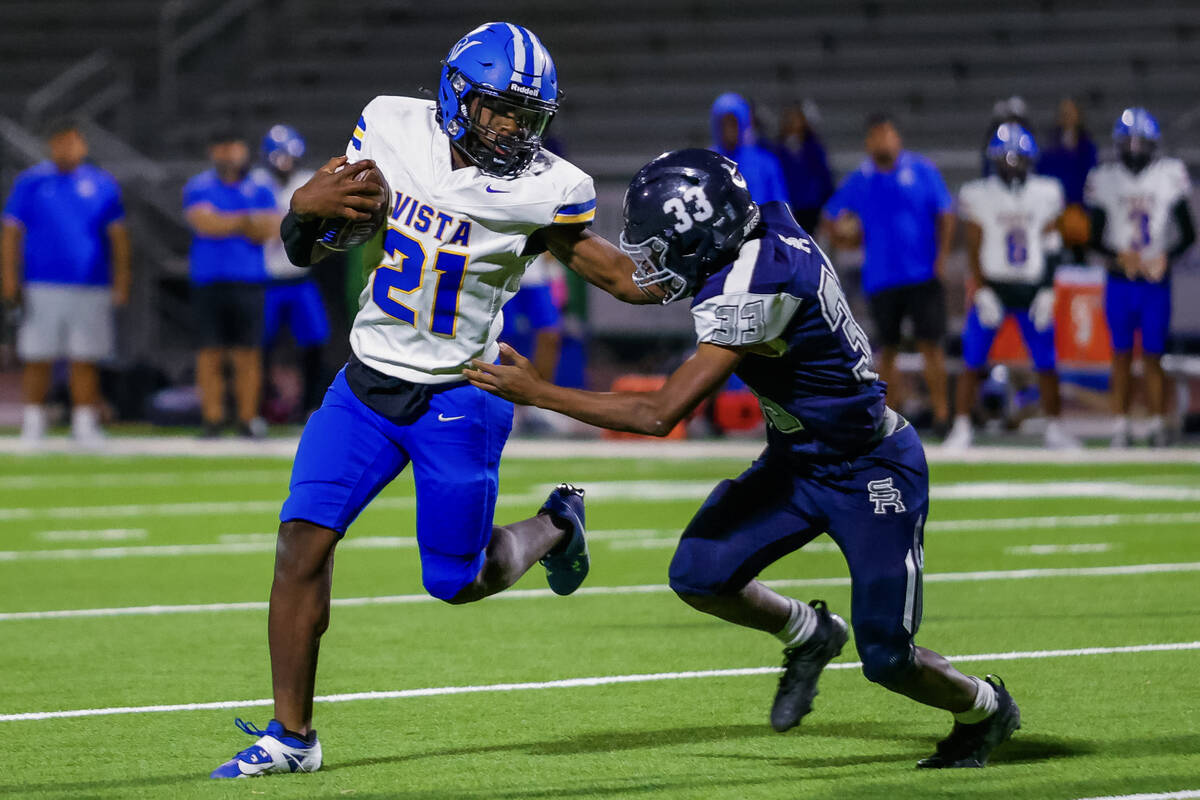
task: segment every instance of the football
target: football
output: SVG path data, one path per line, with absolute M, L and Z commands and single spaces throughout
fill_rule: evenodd
M 355 221 L 340 217 L 328 218 L 322 221 L 317 240 L 322 246 L 330 250 L 341 252 L 351 249 L 368 241 L 382 228 L 385 223 L 389 207 L 387 200 L 391 195 L 390 188 L 377 166 L 353 176 L 355 181 L 373 181 L 382 187 L 384 200 L 380 208 L 367 220 Z

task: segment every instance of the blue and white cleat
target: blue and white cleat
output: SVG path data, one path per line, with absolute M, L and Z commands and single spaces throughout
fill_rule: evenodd
M 272 719 L 265 732 L 239 718 L 234 722 L 240 730 L 250 735 L 259 737 L 252 746 L 242 751 L 212 772 L 210 777 L 215 779 L 253 777 L 272 773 L 315 772 L 322 766 L 322 749 L 314 731 L 311 735 L 311 744 L 285 733 L 284 725 Z
M 557 522 L 563 523 L 569 527 L 569 533 L 564 543 L 556 546 L 539 561 L 545 567 L 549 586 L 558 595 L 570 595 L 580 586 L 588 574 L 590 561 L 585 534 L 584 490 L 564 483 L 557 486 L 551 493 L 539 512 L 549 514 Z

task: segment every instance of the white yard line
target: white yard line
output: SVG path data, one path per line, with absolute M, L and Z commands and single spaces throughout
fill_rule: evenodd
M 36 560 L 40 561 L 205 555 L 226 555 L 274 551 L 275 533 L 219 534 L 217 543 L 83 549 L 71 549 L 0 551 L 0 562 Z M 1200 522 L 1200 512 L 1076 515 L 983 519 L 937 520 L 927 523 L 925 531 L 935 533 L 969 531 L 1110 527 L 1122 525 L 1156 526 Z M 666 529 L 589 530 L 588 539 L 594 542 L 608 541 L 613 549 L 667 549 L 677 544 L 681 531 Z M 34 535 L 48 541 L 146 539 L 145 529 L 98 529 L 88 530 L 42 532 Z M 360 537 L 348 536 L 339 546 L 345 549 L 386 549 L 409 548 L 415 545 L 415 537 Z M 827 542 L 816 542 L 805 547 L 804 552 L 834 552 L 837 546 Z M 375 502 L 386 507 L 390 499 L 386 498 Z M 1100 552 L 1095 550 L 1075 551 L 1067 550 L 1063 552 Z
M 147 538 L 149 532 L 145 529 L 86 529 L 82 530 L 52 530 L 35 532 L 34 537 L 39 540 L 52 542 L 75 541 L 110 541 L 143 540 Z
M 1008 547 L 1004 548 L 1004 553 L 1012 555 L 1043 555 L 1101 553 L 1111 551 L 1115 546 L 1111 543 L 1084 543 L 1082 544 L 1038 544 Z
M 289 469 L 282 468 L 271 470 L 227 470 L 203 472 L 123 472 L 107 470 L 103 472 L 0 476 L 0 491 L 82 488 L 156 487 L 205 485 L 277 484 L 286 488 L 289 477 Z
M 1174 486 L 1157 486 L 1113 481 L 1095 482 L 1076 481 L 1072 482 L 988 482 L 936 485 L 930 490 L 933 500 L 1006 500 L 1060 498 L 1095 498 L 1140 501 L 1200 501 L 1200 489 Z M 141 504 L 19 507 L 0 509 L 0 521 L 97 518 L 130 518 L 150 516 L 197 516 L 248 513 L 275 513 L 282 502 L 282 496 L 270 499 L 226 502 L 208 501 Z M 660 481 L 603 481 L 586 484 L 589 502 L 627 502 L 631 500 L 663 501 L 704 499 L 717 483 L 711 480 Z M 528 492 L 498 495 L 498 506 L 526 505 L 544 501 L 545 491 L 540 488 Z M 416 504 L 415 496 L 376 498 L 368 508 L 390 510 L 413 509 Z
M 1200 561 L 1073 568 L 1040 568 L 1000 571 L 928 573 L 923 576 L 924 583 L 950 583 L 982 581 L 1047 579 L 1067 577 L 1097 577 L 1200 572 Z M 149 616 L 236 611 L 266 611 L 269 605 L 265 602 L 241 602 L 182 605 L 158 605 L 126 607 L 46 610 L 0 613 L 0 622 L 30 620 L 132 616 Z M 380 606 L 440 602 L 425 593 L 371 597 L 335 598 L 331 601 L 334 607 Z M 668 586 L 660 584 L 587 586 L 576 591 L 573 596 L 597 596 L 663 594 L 671 591 Z M 778 588 L 849 586 L 849 577 L 825 577 L 819 578 L 764 580 L 765 585 Z M 558 597 L 548 589 L 513 589 L 494 595 L 494 600 L 510 600 Z
M 633 441 L 549 439 L 543 440 L 516 440 L 508 443 L 503 454 L 506 459 L 558 460 L 599 459 L 675 460 L 728 458 L 751 461 L 764 449 L 765 441 L 761 439 L 706 441 Z M 232 439 L 202 441 L 186 436 L 109 437 L 101 454 L 90 453 L 78 447 L 69 437 L 48 437 L 37 450 L 31 450 L 15 436 L 0 437 L 0 454 L 35 455 L 39 453 L 64 453 L 102 457 L 122 456 L 195 457 L 265 457 L 292 458 L 295 453 L 299 438 L 272 438 L 265 441 L 249 442 Z M 1095 448 L 1076 451 L 1054 451 L 1036 447 L 976 447 L 966 451 L 949 451 L 931 445 L 926 450 L 929 461 L 935 463 L 1084 464 L 1107 463 L 1127 464 L 1200 463 L 1200 448 L 1185 448 L 1112 450 L 1107 448 Z
M 398 699 L 480 693 L 492 693 L 587 687 L 693 679 L 735 677 L 777 674 L 781 668 L 772 666 L 586 677 L 534 682 L 434 687 L 398 690 L 358 692 L 315 697 L 315 702 L 334 703 L 368 700 Z M 274 702 L 270 699 L 258 699 L 176 704 L 79 709 L 0 714 L 0 722 L 27 721 L 84 717 L 257 707 L 268 706 Z M 959 663 L 1017 661 L 1038 659 L 1138 653 L 1200 650 L 1200 641 L 1115 647 L 1097 647 L 1073 649 L 974 654 L 949 656 L 950 660 Z M 861 667 L 861 662 L 841 662 L 828 665 L 827 670 L 853 670 Z
M 1189 799 L 1200 798 L 1200 790 L 1185 790 L 1181 791 L 1162 793 L 1146 793 L 1085 798 L 1079 800 L 1185 800 Z

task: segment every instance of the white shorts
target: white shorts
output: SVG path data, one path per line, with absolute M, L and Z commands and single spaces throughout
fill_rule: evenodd
M 115 336 L 111 288 L 104 286 L 80 286 L 60 284 L 31 283 L 23 286 L 23 314 L 17 338 L 17 353 L 24 362 L 37 362 L 66 358 L 73 361 L 96 362 L 111 358 L 114 354 Z

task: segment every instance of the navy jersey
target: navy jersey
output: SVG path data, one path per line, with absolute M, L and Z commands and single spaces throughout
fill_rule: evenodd
M 872 446 L 884 429 L 886 387 L 874 370 L 868 339 L 852 316 L 833 267 L 818 246 L 796 222 L 785 203 L 775 202 L 761 204 L 765 234 L 744 243 L 736 260 L 704 280 L 691 306 L 699 342 L 748 349 L 736 373 L 758 397 L 769 427 L 769 442 L 773 448 L 782 448 L 801 460 L 825 460 L 860 453 Z

